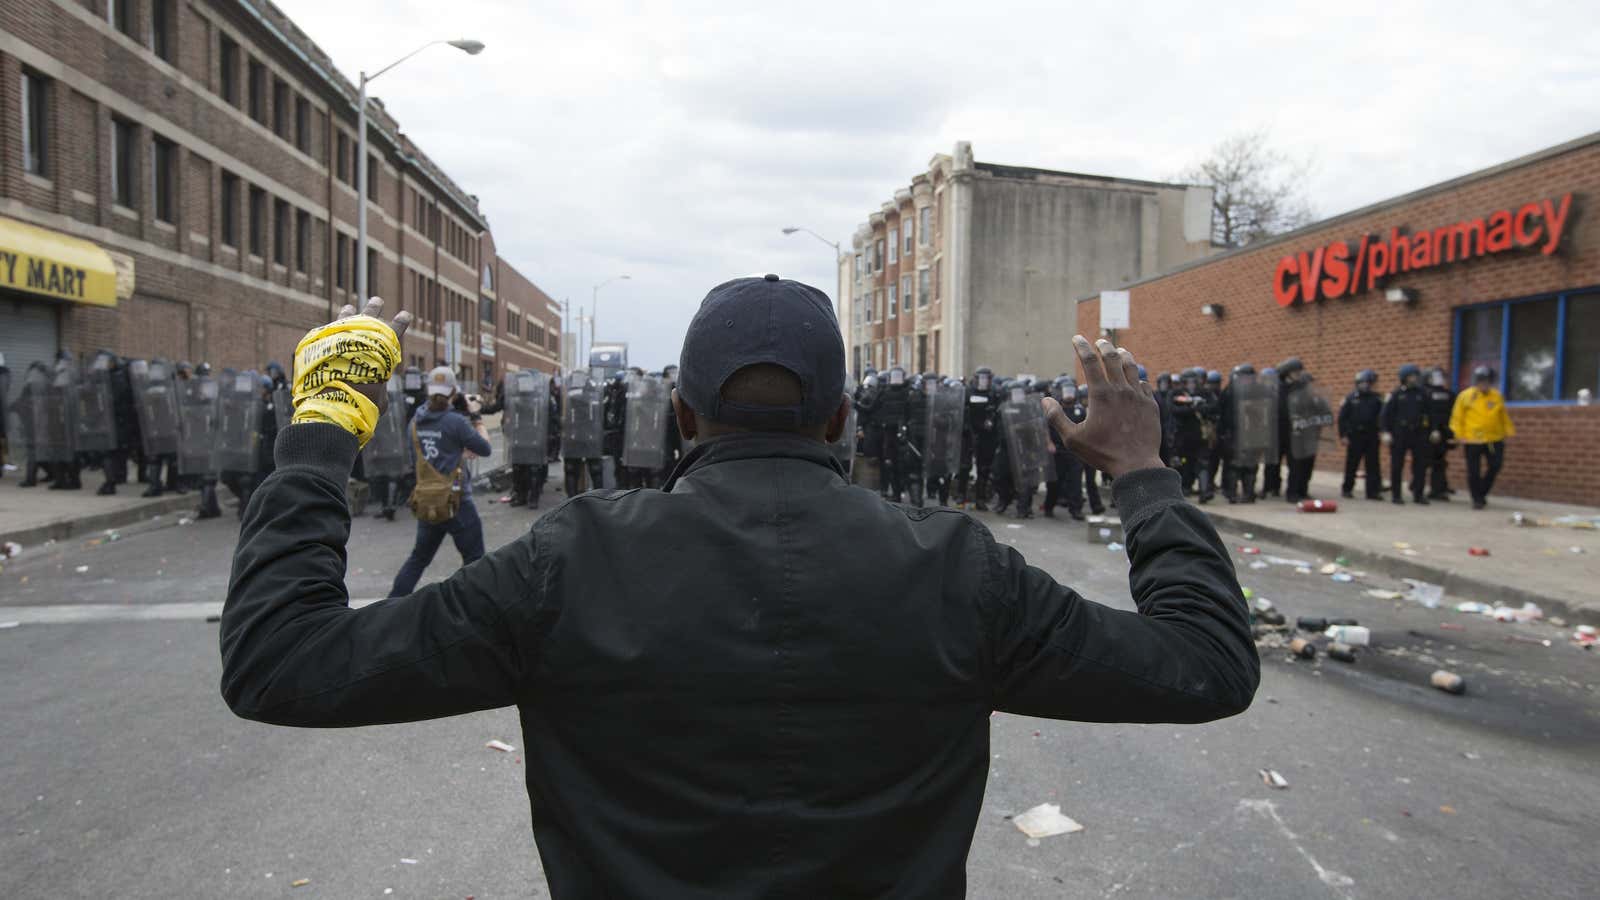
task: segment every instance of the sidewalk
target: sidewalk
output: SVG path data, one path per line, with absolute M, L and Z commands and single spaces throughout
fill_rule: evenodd
M 1371 568 L 1397 578 L 1411 577 L 1443 585 L 1451 603 L 1472 599 L 1494 605 L 1538 604 L 1547 614 L 1600 624 L 1600 530 L 1514 524 L 1513 513 L 1521 512 L 1529 522 L 1565 516 L 1600 517 L 1598 508 L 1491 496 L 1487 510 L 1473 512 L 1463 484 L 1451 502 L 1419 506 L 1409 503 L 1403 507 L 1364 499 L 1359 482 L 1354 500 L 1339 498 L 1341 474 L 1321 471 L 1313 476 L 1312 496 L 1339 501 L 1337 513 L 1305 513 L 1275 497 L 1249 504 L 1228 505 L 1221 495 L 1203 508 L 1233 544 L 1247 543 L 1243 533 L 1320 555 L 1327 560 L 1344 555 L 1352 566 Z M 1487 558 L 1468 554 L 1472 546 L 1489 550 Z
M 0 543 L 12 541 L 25 547 L 106 529 L 122 527 L 160 515 L 191 511 L 198 505 L 198 494 L 191 492 L 185 495 L 168 493 L 156 498 L 139 497 L 146 485 L 135 483 L 120 485 L 115 496 L 99 496 L 94 492 L 101 484 L 100 472 L 84 472 L 85 488 L 74 491 L 51 491 L 44 482 L 33 488 L 20 488 L 21 472 L 8 472 L 0 482 Z

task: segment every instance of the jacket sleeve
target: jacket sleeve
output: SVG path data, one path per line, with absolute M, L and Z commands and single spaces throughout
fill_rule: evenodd
M 1138 612 L 1118 610 L 1087 600 L 1024 561 L 1019 553 L 988 536 L 991 566 L 987 597 L 993 672 L 993 707 L 1002 711 L 1050 718 L 1104 722 L 1203 722 L 1233 715 L 1248 709 L 1259 681 L 1259 661 L 1249 625 L 1247 609 L 1229 555 L 1206 515 L 1181 499 L 1178 473 L 1168 469 L 1149 469 L 1117 477 L 1114 486 L 1131 561 L 1130 586 Z
M 1392 391 L 1385 399 L 1380 409 L 1379 423 L 1380 431 L 1392 433 L 1394 429 L 1396 394 Z
M 490 458 L 492 451 L 492 447 L 489 441 L 478 432 L 469 419 L 463 416 L 459 422 L 460 439 L 464 448 L 480 458 Z
M 1503 397 L 1498 400 L 1497 405 L 1498 415 L 1501 421 L 1503 428 L 1502 432 L 1504 437 L 1510 437 L 1515 435 L 1515 428 L 1509 415 L 1509 411 Z
M 1342 403 L 1337 418 L 1337 428 L 1338 436 L 1342 438 L 1348 438 L 1351 430 L 1351 422 L 1354 406 L 1353 397 L 1347 396 Z
M 513 704 L 527 664 L 517 645 L 518 621 L 536 603 L 535 540 L 531 533 L 415 593 L 352 610 L 344 580 L 350 523 L 345 497 L 346 481 L 358 447 L 353 437 L 338 426 L 307 423 L 282 429 L 276 447 L 277 470 L 253 493 L 244 516 L 221 623 L 222 693 L 232 712 L 246 719 L 295 726 L 356 726 L 434 718 Z
M 1466 434 L 1468 425 L 1466 418 L 1471 405 L 1471 398 L 1476 393 L 1475 388 L 1469 388 L 1458 394 L 1453 402 L 1449 425 L 1451 431 L 1458 435 Z

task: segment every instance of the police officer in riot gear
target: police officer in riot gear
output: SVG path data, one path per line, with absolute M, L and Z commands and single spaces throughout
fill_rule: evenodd
M 878 397 L 881 389 L 879 375 L 873 367 L 867 366 L 862 379 L 854 394 L 854 401 L 857 412 L 857 427 L 861 434 L 861 455 L 877 461 L 882 441 L 876 414 Z
M 927 440 L 928 392 L 937 387 L 937 376 L 917 374 L 909 379 L 906 395 L 906 413 L 898 443 L 898 457 L 902 483 L 910 506 L 923 506 L 925 469 L 924 460 L 928 444 Z
M 615 485 L 619 490 L 633 487 L 632 473 L 625 467 L 623 459 L 623 437 L 626 423 L 627 395 L 626 372 L 617 372 L 605 385 L 602 402 L 603 440 L 604 455 L 611 458 Z
M 1213 499 L 1218 482 L 1219 468 L 1223 460 L 1218 434 L 1221 415 L 1222 374 L 1217 370 L 1208 370 L 1201 392 L 1206 399 L 1206 407 L 1202 414 L 1207 448 L 1204 487 L 1201 502 L 1208 502 Z
M 1218 399 L 1217 446 L 1216 456 L 1222 460 L 1221 490 L 1228 504 L 1255 502 L 1255 464 L 1244 465 L 1237 452 L 1239 427 L 1236 391 L 1237 386 L 1255 383 L 1255 367 L 1249 363 L 1240 363 L 1231 369 L 1229 383 L 1221 392 Z M 1244 489 L 1242 497 L 1239 488 L 1242 484 Z
M 1212 404 L 1201 388 L 1205 373 L 1195 366 L 1182 372 L 1182 387 L 1174 389 L 1172 396 L 1173 413 L 1176 425 L 1175 449 L 1180 465 L 1182 489 L 1186 495 L 1198 493 L 1201 502 L 1210 502 L 1210 487 L 1207 475 L 1209 461 L 1208 428 Z
M 900 434 L 907 421 L 909 397 L 909 387 L 904 369 L 895 365 L 889 370 L 886 384 L 881 385 L 873 412 L 879 442 L 878 453 L 880 462 L 879 487 L 880 493 L 895 502 L 900 502 L 906 491 L 906 475 L 900 456 Z
M 1448 454 L 1457 445 L 1449 424 L 1455 401 L 1455 392 L 1450 388 L 1448 374 L 1442 367 L 1434 367 L 1427 372 L 1423 392 L 1427 402 L 1428 419 L 1430 423 L 1428 464 L 1429 482 L 1428 499 L 1449 502 L 1452 491 L 1448 484 Z
M 1168 467 L 1177 468 L 1174 449 L 1176 425 L 1173 413 L 1172 396 L 1174 388 L 1174 378 L 1171 372 L 1162 372 L 1157 376 L 1154 394 L 1158 405 L 1162 431 L 1160 449 L 1161 458 Z
M 972 502 L 979 511 L 988 510 L 987 502 L 990 491 L 992 468 L 1000 441 L 998 426 L 998 391 L 991 368 L 986 366 L 978 368 L 969 384 L 963 424 L 963 437 L 961 459 L 957 481 L 957 496 L 962 503 Z M 969 494 L 968 488 L 971 469 L 975 461 L 977 470 L 977 480 L 974 492 Z
M 1052 433 L 1050 442 L 1055 468 L 1055 477 L 1047 486 L 1043 505 L 1045 517 L 1054 518 L 1054 507 L 1064 503 L 1071 518 L 1080 521 L 1084 520 L 1083 505 L 1085 478 L 1083 463 Z M 1086 417 L 1086 408 L 1081 401 L 1078 386 L 1071 376 L 1063 374 L 1054 381 L 1051 392 L 1070 421 L 1080 424 Z M 1091 469 L 1087 486 L 1098 508 L 1101 502 Z
M 110 374 L 111 396 L 114 421 L 113 447 L 106 455 L 104 465 L 104 483 L 96 492 L 101 495 L 115 495 L 117 485 L 128 481 L 128 464 L 131 457 L 138 465 L 141 476 L 143 463 L 142 442 L 135 399 L 126 360 L 113 356 Z
M 1426 505 L 1430 502 L 1424 494 L 1426 472 L 1432 449 L 1429 438 L 1432 429 L 1428 416 L 1428 401 L 1422 389 L 1420 368 L 1414 364 L 1405 364 L 1398 369 L 1399 386 L 1390 393 L 1380 410 L 1380 427 L 1383 441 L 1390 446 L 1391 501 L 1397 505 L 1405 504 L 1401 496 L 1405 458 L 1409 452 L 1412 460 L 1412 475 L 1410 487 L 1414 503 Z
M 1345 498 L 1353 498 L 1357 467 L 1365 465 L 1365 498 L 1372 500 L 1382 500 L 1382 479 L 1380 459 L 1380 418 L 1384 400 L 1373 390 L 1378 376 L 1374 369 L 1364 369 L 1356 375 L 1354 388 L 1345 398 L 1339 410 L 1337 425 L 1340 442 L 1347 449 L 1341 495 Z

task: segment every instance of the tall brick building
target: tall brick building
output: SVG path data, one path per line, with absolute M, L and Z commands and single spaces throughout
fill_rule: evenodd
M 1130 286 L 1130 326 L 1115 335 L 1153 373 L 1197 364 L 1225 371 L 1242 361 L 1269 365 L 1296 354 L 1318 378 L 1317 387 L 1336 408 L 1359 369 L 1376 368 L 1384 394 L 1394 387 L 1401 363 L 1445 367 L 1458 388 L 1468 383 L 1474 365 L 1490 365 L 1496 370 L 1516 428 L 1496 490 L 1511 495 L 1600 505 L 1600 469 L 1591 462 L 1600 440 L 1600 406 L 1579 403 L 1579 391 L 1600 392 L 1600 226 L 1591 207 L 1600 195 L 1600 132 L 1534 154 L 1338 216 Z M 1099 300 L 1093 295 L 1079 303 L 1078 326 L 1086 334 L 1098 333 Z M 1342 468 L 1343 456 L 1327 431 L 1319 466 Z M 1461 453 L 1452 454 L 1452 483 L 1464 485 Z
M 324 53 L 271 3 L 260 0 L 0 0 L 0 348 L 13 370 L 63 349 L 84 353 L 104 346 L 129 356 L 161 356 L 239 367 L 289 360 L 299 336 L 355 298 L 357 187 L 357 91 Z M 513 368 L 558 369 L 561 309 L 499 254 L 477 197 L 464 191 L 416 146 L 375 99 L 369 109 L 368 221 L 371 292 L 417 317 L 403 344 L 407 362 L 427 367 L 445 360 L 446 323 L 460 323 L 459 371 L 467 382 Z
M 1050 373 L 1059 365 L 1060 332 L 1072 329 L 1076 298 L 1088 291 L 1120 286 L 1214 252 L 1209 239 L 1210 188 L 975 162 L 970 144 L 961 141 L 950 155 L 941 154 L 869 217 L 852 238 L 853 252 L 841 261 L 839 311 L 853 373 L 900 364 L 908 370 L 966 374 L 984 364 L 1001 373 Z

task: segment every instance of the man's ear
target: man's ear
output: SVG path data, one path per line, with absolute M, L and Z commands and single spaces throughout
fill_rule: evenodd
M 671 402 L 681 436 L 685 439 L 694 440 L 697 436 L 696 417 L 694 411 L 683 402 L 677 389 L 673 388 L 671 394 Z
M 849 394 L 844 394 L 841 398 L 840 405 L 828 421 L 825 434 L 827 443 L 835 443 L 840 439 L 848 422 L 852 402 Z

